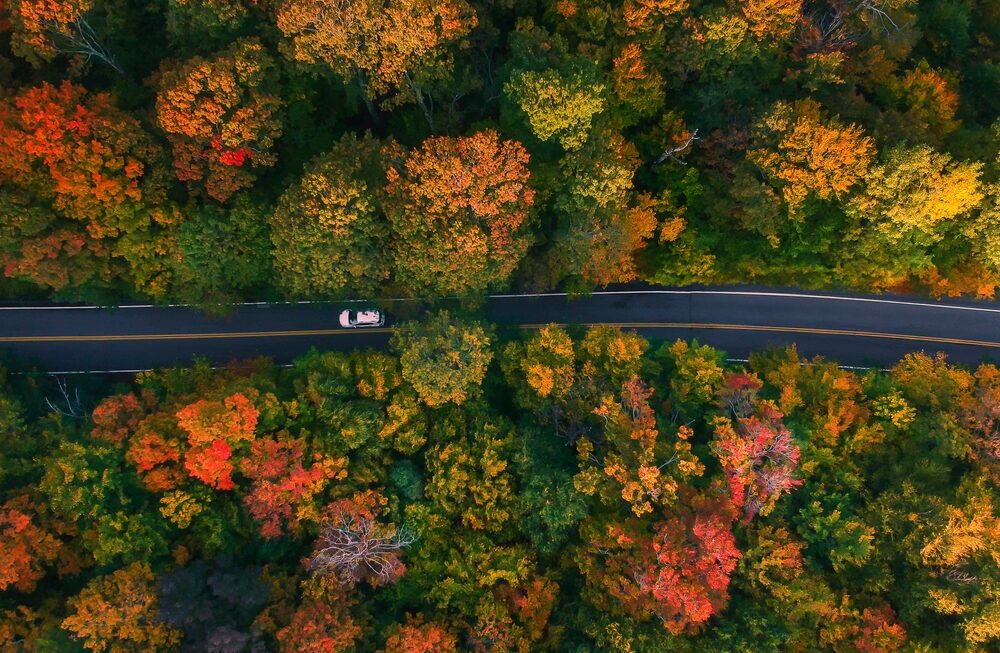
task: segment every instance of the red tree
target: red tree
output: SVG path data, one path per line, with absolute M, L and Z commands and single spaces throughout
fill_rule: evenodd
M 96 438 L 118 444 L 135 430 L 144 413 L 143 408 L 138 399 L 133 393 L 119 395 L 114 395 L 104 398 L 92 412 L 92 418 L 94 426 L 90 434 Z
M 254 441 L 259 412 L 245 395 L 237 393 L 220 401 L 200 400 L 181 409 L 176 413 L 179 426 L 187 432 L 190 448 L 186 454 L 184 463 L 185 467 L 193 477 L 217 489 L 228 490 L 235 488 L 231 475 L 235 468 L 231 459 L 235 450 L 243 443 Z
M 381 653 L 454 653 L 458 651 L 456 637 L 447 628 L 433 622 L 424 623 L 420 616 L 414 617 L 408 614 L 406 624 L 398 624 L 390 628 L 388 637 Z
M 90 94 L 82 87 L 64 81 L 59 87 L 45 83 L 0 101 L 0 182 L 7 190 L 0 202 L 0 263 L 6 276 L 24 278 L 36 284 L 58 289 L 83 283 L 100 274 L 107 275 L 111 253 L 127 258 L 134 252 L 124 247 L 114 250 L 120 237 L 171 222 L 172 212 L 158 208 L 165 198 L 165 182 L 161 162 L 162 154 L 136 120 L 116 108 L 107 94 Z
M 635 518 L 615 521 L 585 523 L 580 532 L 589 546 L 578 560 L 581 570 L 596 594 L 593 600 L 610 612 L 623 611 L 636 619 L 655 614 L 672 634 L 679 634 L 695 630 L 726 604 L 728 597 L 728 584 L 740 554 L 731 531 L 733 515 L 728 504 L 696 497 L 686 504 L 676 506 L 671 517 L 650 527 L 648 523 Z
M 735 424 L 727 418 L 720 418 L 715 421 L 715 439 L 711 447 L 722 465 L 729 487 L 730 495 L 734 504 L 743 510 L 744 518 L 748 521 L 753 519 L 758 513 L 766 515 L 770 512 L 781 495 L 801 485 L 801 481 L 793 479 L 793 475 L 798 466 L 799 450 L 792 440 L 791 434 L 781 421 L 782 415 L 770 402 L 759 405 L 760 416 L 740 417 Z
M 69 218 L 84 221 L 90 238 L 101 239 L 136 230 L 150 216 L 139 211 L 139 202 L 153 204 L 164 200 L 165 181 L 159 173 L 161 153 L 136 120 L 115 108 L 107 94 L 90 95 L 83 87 L 64 81 L 59 87 L 44 83 L 0 104 L 0 179 L 41 196 L 52 198 L 54 207 Z
M 22 592 L 33 592 L 37 582 L 44 576 L 44 566 L 56 560 L 62 543 L 54 536 L 36 524 L 36 509 L 27 498 L 22 496 L 10 500 L 0 506 L 0 591 L 13 587 Z
M 666 629 L 675 634 L 679 634 L 706 621 L 726 603 L 731 572 L 735 569 L 739 555 L 728 519 L 717 513 L 703 512 L 680 518 L 675 518 L 659 526 L 652 543 L 653 559 L 636 569 L 635 576 L 640 592 L 651 600 L 650 608 L 663 622 Z
M 342 592 L 343 588 L 334 583 L 322 582 L 317 584 L 307 583 L 303 600 L 293 614 L 290 623 L 276 633 L 280 653 L 339 653 L 354 650 L 355 642 L 362 634 L 362 630 L 351 615 L 349 611 L 350 604 Z
M 867 608 L 863 610 L 861 617 L 862 622 L 860 627 L 858 636 L 854 643 L 858 653 L 890 653 L 901 650 L 906 642 L 906 630 L 896 621 L 896 614 L 890 606 L 886 605 L 880 608 Z
M 253 483 L 251 492 L 243 499 L 252 516 L 261 523 L 261 535 L 266 538 L 280 537 L 285 532 L 297 532 L 300 516 L 300 509 L 324 488 L 328 480 L 344 473 L 344 460 L 334 461 L 317 455 L 313 465 L 305 467 L 302 462 L 304 443 L 300 440 L 281 441 L 268 439 L 255 441 L 252 445 L 251 454 L 243 463 L 243 472 Z
M 134 464 L 147 489 L 154 492 L 164 492 L 175 488 L 186 477 L 180 464 L 184 447 L 178 439 L 163 435 L 152 425 L 143 425 L 137 435 L 130 440 L 126 456 L 128 460 Z

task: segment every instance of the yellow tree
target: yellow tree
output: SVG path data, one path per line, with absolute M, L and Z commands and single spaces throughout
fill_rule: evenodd
M 407 85 L 421 101 L 419 88 L 414 85 L 411 73 L 421 64 L 433 60 L 443 46 L 468 34 L 477 22 L 474 10 L 463 0 L 333 0 L 284 0 L 277 8 L 277 27 L 290 40 L 289 55 L 297 61 L 326 64 L 343 77 L 357 80 L 366 99 L 371 100 Z M 431 67 L 438 73 L 447 69 L 447 61 Z
M 404 379 L 411 384 L 423 402 L 433 408 L 449 403 L 461 404 L 481 385 L 492 357 L 489 337 L 481 325 L 455 323 L 447 311 L 442 311 L 422 324 L 412 322 L 405 325 L 393 335 L 392 346 L 400 355 L 401 372 Z
M 541 329 L 525 342 L 510 342 L 505 349 L 501 365 L 509 383 L 514 389 L 516 399 L 523 407 L 537 407 L 547 402 L 564 400 L 572 389 L 575 379 L 575 358 L 573 341 L 563 328 L 555 325 L 549 325 Z
M 803 100 L 790 104 L 780 100 L 757 126 L 757 136 L 760 146 L 748 152 L 748 157 L 781 189 L 791 214 L 796 215 L 803 202 L 811 196 L 824 200 L 841 198 L 865 176 L 874 154 L 874 144 L 871 138 L 864 135 L 862 128 L 854 124 L 846 125 L 836 118 L 825 117 L 819 104 L 812 100 Z
M 156 578 L 147 563 L 136 562 L 109 575 L 98 577 L 88 583 L 80 593 L 68 601 L 69 615 L 62 623 L 63 627 L 82 642 L 83 646 L 94 653 L 139 653 L 149 651 L 169 651 L 180 642 L 180 633 L 159 620 L 157 616 Z
M 622 9 L 626 24 L 633 30 L 662 30 L 665 20 L 688 9 L 689 5 L 688 0 L 626 0 Z
M 370 137 L 359 141 L 355 136 L 346 136 L 329 152 L 310 163 L 302 177 L 282 195 L 271 218 L 271 236 L 275 246 L 274 260 L 280 286 L 291 296 L 342 296 L 346 294 L 370 295 L 388 275 L 388 259 L 382 250 L 388 232 L 378 212 L 376 193 L 380 184 L 364 174 L 367 162 L 380 156 L 378 143 Z
M 896 147 L 887 154 L 885 162 L 872 168 L 866 178 L 866 188 L 849 205 L 848 210 L 857 217 L 876 223 L 878 229 L 889 239 L 894 240 L 915 229 L 924 232 L 930 232 L 941 223 L 959 217 L 978 205 L 984 197 L 979 178 L 982 168 L 981 163 L 955 163 L 948 155 L 937 152 L 925 144 L 911 148 Z
M 505 86 L 505 92 L 519 107 L 526 116 L 533 133 L 542 141 L 557 140 L 564 149 L 571 150 L 578 149 L 587 139 L 593 118 L 603 110 L 604 102 L 601 96 L 605 87 L 589 79 L 580 70 L 564 75 L 552 68 L 541 72 L 523 71 L 515 75 Z
M 749 28 L 754 37 L 761 38 L 783 39 L 789 37 L 796 27 L 801 17 L 803 0 L 752 0 L 737 3 L 749 24 Z

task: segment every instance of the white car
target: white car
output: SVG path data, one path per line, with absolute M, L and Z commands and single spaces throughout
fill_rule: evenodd
M 385 321 L 385 317 L 383 312 L 373 309 L 359 311 L 349 310 L 345 310 L 340 313 L 339 322 L 342 327 L 348 328 L 371 327 L 378 327 L 384 325 Z

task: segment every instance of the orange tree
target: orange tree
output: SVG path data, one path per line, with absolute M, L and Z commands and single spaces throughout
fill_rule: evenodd
M 173 147 L 175 172 L 181 181 L 204 183 L 204 191 L 213 199 L 224 203 L 235 192 L 252 184 L 255 176 L 249 169 L 273 166 L 277 159 L 271 148 L 282 132 L 281 113 L 283 102 L 273 91 L 274 62 L 261 43 L 253 38 L 234 42 L 230 47 L 210 58 L 195 57 L 163 72 L 159 85 L 156 102 L 156 113 L 159 125 L 167 133 Z
M 389 163 L 384 210 L 391 224 L 396 261 L 396 281 L 411 292 L 438 295 L 479 293 L 503 285 L 525 253 L 530 242 L 526 224 L 534 201 L 534 192 L 529 186 L 528 154 L 520 143 L 501 139 L 495 131 L 485 130 L 466 137 L 432 137 L 406 155 L 403 161 Z
M 445 45 L 468 34 L 477 23 L 474 11 L 464 0 L 340 0 L 332 3 L 322 0 L 287 0 L 279 5 L 277 12 L 277 27 L 290 41 L 288 49 L 290 56 L 297 61 L 326 64 L 343 77 L 357 80 L 366 99 L 370 101 L 405 86 L 418 102 L 423 103 L 419 82 L 420 77 L 435 77 L 448 69 L 449 63 L 441 51 Z
M 10 216 L 0 228 L 0 257 L 6 274 L 57 290 L 83 283 L 99 275 L 126 274 L 112 258 L 138 263 L 141 253 L 129 243 L 154 240 L 157 234 L 177 217 L 170 209 L 157 206 L 164 202 L 166 186 L 162 168 L 162 152 L 134 118 L 116 108 L 108 94 L 91 94 L 79 85 L 64 81 L 58 87 L 45 83 L 0 102 L 0 180 L 12 191 L 2 199 L 0 211 Z

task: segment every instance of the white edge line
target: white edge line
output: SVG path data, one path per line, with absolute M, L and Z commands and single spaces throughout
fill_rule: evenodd
M 773 291 L 700 290 L 631 290 L 629 291 L 598 291 L 590 294 L 595 295 L 629 295 L 633 294 L 696 295 L 729 295 L 779 297 L 802 299 L 814 299 L 902 305 L 930 308 L 935 308 L 995 313 L 1000 313 L 1000 308 L 953 305 L 949 304 L 874 298 L 854 297 L 800 293 L 789 293 Z M 489 295 L 490 298 L 504 299 L 526 297 L 544 297 L 567 296 L 567 293 L 537 293 L 535 294 L 517 294 Z
M 53 376 L 62 375 L 136 373 L 166 368 L 162 366 L 158 368 L 125 369 L 107 370 L 72 370 L 37 372 L 14 372 L 8 371 L 7 373 L 13 376 Z M 884 372 L 889 372 L 891 368 L 877 368 L 860 366 L 838 365 L 840 369 L 857 370 L 878 370 Z M 726 358 L 725 362 L 736 363 L 749 363 L 749 359 L 739 358 Z M 274 367 L 283 368 L 291 368 L 295 364 L 289 363 L 271 365 Z M 210 369 L 220 369 L 228 367 L 227 365 L 210 366 Z M 812 366 L 812 362 L 802 360 L 799 365 Z
M 7 371 L 7 374 L 13 376 L 51 376 L 66 375 L 97 374 L 136 373 L 166 369 L 170 369 L 175 366 L 161 366 L 153 368 L 129 369 L 105 370 L 71 370 L 55 371 L 25 372 Z M 276 364 L 272 363 L 271 367 L 286 368 L 294 367 L 292 363 Z M 208 366 L 214 370 L 229 368 L 230 364 Z
M 887 373 L 891 372 L 891 368 L 871 367 L 860 366 L 842 365 L 838 364 L 837 367 L 841 369 L 854 370 L 864 370 L 862 371 L 876 370 Z M 735 363 L 749 363 L 749 359 L 735 358 L 726 358 L 725 361 Z M 800 360 L 800 366 L 812 366 L 815 364 L 807 360 Z
M 631 290 L 627 291 L 595 291 L 590 295 L 726 295 L 772 297 L 799 299 L 809 299 L 884 304 L 991 313 L 1000 313 L 1000 308 L 956 305 L 937 303 L 874 298 L 764 291 L 704 290 Z M 76 305 L 64 306 L 0 306 L 0 310 L 17 310 L 21 311 L 42 310 L 77 310 L 114 309 L 201 308 L 192 304 L 132 304 L 117 306 Z M 273 306 L 358 303 L 370 302 L 374 300 L 352 299 L 348 300 L 308 300 L 277 302 L 246 302 L 233 304 L 229 306 Z M 549 293 L 505 294 L 488 295 L 488 299 L 506 299 L 552 297 L 566 297 L 568 293 L 555 292 Z M 430 298 L 415 297 L 411 298 L 390 298 L 378 300 L 384 302 L 426 301 Z M 455 297 L 444 297 L 436 299 L 455 299 Z

